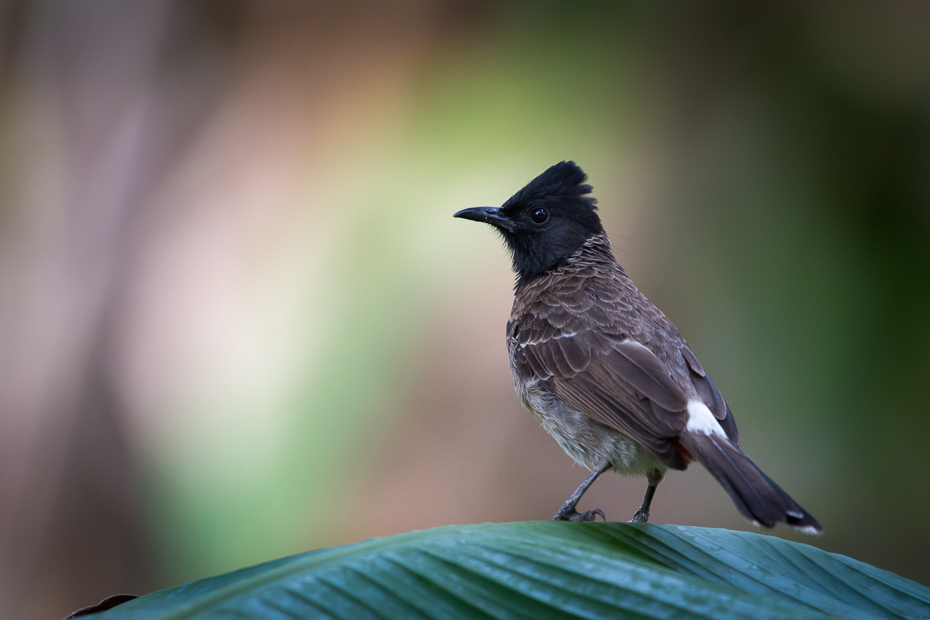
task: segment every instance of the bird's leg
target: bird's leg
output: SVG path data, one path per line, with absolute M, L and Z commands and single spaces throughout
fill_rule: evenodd
M 648 521 L 650 508 L 657 486 L 664 477 L 664 472 L 654 469 L 647 474 L 648 485 L 644 499 L 640 508 L 635 512 L 633 517 L 630 522 L 646 523 Z
M 579 513 L 576 509 L 577 504 L 582 496 L 591 485 L 599 476 L 610 468 L 611 464 L 608 461 L 606 464 L 591 473 L 580 486 L 576 489 L 559 510 L 557 514 L 550 519 L 552 521 L 561 521 L 565 520 L 576 521 L 593 521 L 598 514 L 602 519 L 606 521 L 604 513 L 600 509 L 596 509 Z

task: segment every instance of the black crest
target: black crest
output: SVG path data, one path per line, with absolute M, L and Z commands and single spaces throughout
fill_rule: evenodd
M 588 178 L 585 172 L 572 161 L 563 161 L 552 166 L 534 179 L 509 199 L 501 208 L 508 212 L 529 204 L 544 206 L 561 212 L 561 215 L 571 215 L 581 222 L 586 223 L 594 230 L 602 231 L 597 213 L 596 200 L 591 196 L 592 186 L 585 183 Z
M 596 201 L 591 195 L 592 187 L 586 183 L 588 177 L 581 168 L 571 161 L 564 161 L 550 167 L 510 198 L 501 208 L 501 214 L 513 223 L 512 230 L 502 227 L 498 227 L 513 255 L 514 268 L 521 281 L 555 268 L 579 249 L 589 237 L 604 232 L 597 212 Z M 534 213 L 541 219 L 543 210 L 548 217 L 541 223 L 534 220 Z
M 596 209 L 596 201 L 590 194 L 593 188 L 585 183 L 587 176 L 573 161 L 563 161 L 549 168 L 513 196 L 500 207 L 473 207 L 456 212 L 455 217 L 491 224 L 501 233 L 512 255 L 514 269 L 518 276 L 518 283 L 556 268 L 579 250 L 587 240 L 603 231 Z

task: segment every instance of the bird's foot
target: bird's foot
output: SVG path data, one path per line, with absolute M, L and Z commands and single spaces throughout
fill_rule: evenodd
M 628 523 L 644 523 L 648 522 L 649 512 L 639 508 L 634 514 L 632 519 Z
M 598 515 L 606 522 L 606 518 L 604 514 L 600 509 L 596 509 L 588 511 L 578 512 L 574 506 L 569 506 L 565 505 L 559 510 L 557 514 L 550 519 L 550 521 L 572 521 L 581 522 L 594 521 Z

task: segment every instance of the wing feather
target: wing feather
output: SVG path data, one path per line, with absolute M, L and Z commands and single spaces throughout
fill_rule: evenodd
M 632 340 L 621 340 L 593 330 L 542 341 L 531 342 L 521 347 L 525 362 L 536 376 L 550 379 L 555 395 L 574 408 L 587 414 L 597 422 L 620 431 L 646 446 L 671 467 L 684 468 L 684 461 L 672 442 L 683 430 L 687 422 L 687 396 L 674 382 L 660 360 L 646 347 Z

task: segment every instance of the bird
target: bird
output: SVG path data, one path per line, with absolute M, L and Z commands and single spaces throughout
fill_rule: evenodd
M 604 472 L 646 477 L 647 487 L 643 501 L 630 522 L 647 523 L 655 491 L 669 469 L 684 470 L 693 462 L 702 464 L 729 495 L 740 514 L 757 526 L 770 528 L 781 522 L 807 534 L 822 534 L 821 525 L 741 451 L 734 415 L 717 387 L 673 323 L 641 293 L 613 255 L 609 239 L 601 223 L 586 173 L 572 161 L 562 161 L 545 170 L 499 207 L 471 207 L 456 212 L 453 217 L 490 224 L 503 237 L 516 277 L 512 310 L 506 329 L 506 340 L 515 389 L 522 403 L 573 460 L 592 472 L 550 519 L 558 521 L 590 521 L 606 517 L 600 509 L 577 511 L 578 500 Z

